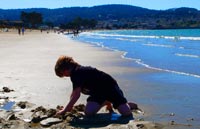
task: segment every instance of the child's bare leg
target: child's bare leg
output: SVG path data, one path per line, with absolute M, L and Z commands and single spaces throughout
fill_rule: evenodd
M 122 104 L 117 108 L 120 114 L 124 116 L 128 116 L 132 115 L 132 113 L 130 108 L 127 102 L 126 104 Z
M 96 102 L 88 101 L 86 105 L 85 111 L 85 115 L 89 116 L 94 115 L 99 111 L 102 106 L 100 105 Z

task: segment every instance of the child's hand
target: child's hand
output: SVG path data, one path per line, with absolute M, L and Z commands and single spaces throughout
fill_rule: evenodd
M 65 114 L 66 111 L 63 109 L 59 111 L 56 113 L 56 116 Z
M 55 116 L 63 115 L 65 113 L 64 108 L 63 106 L 57 106 L 57 110 L 58 110 Z
M 60 109 L 56 114 L 56 116 L 66 114 L 64 113 L 69 112 L 73 109 L 70 107 L 66 107 L 64 108 L 60 108 Z

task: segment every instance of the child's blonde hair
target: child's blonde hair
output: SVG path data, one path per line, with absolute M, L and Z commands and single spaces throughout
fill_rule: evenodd
M 74 61 L 72 57 L 64 56 L 60 56 L 57 61 L 55 67 L 55 72 L 57 76 L 61 77 L 64 75 L 62 75 L 64 70 L 66 70 L 70 71 L 70 72 L 78 66 L 81 66 L 76 62 Z

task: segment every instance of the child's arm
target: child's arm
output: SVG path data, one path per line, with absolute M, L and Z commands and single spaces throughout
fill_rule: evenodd
M 81 88 L 79 87 L 75 89 L 71 92 L 73 93 L 71 94 L 69 103 L 65 106 L 65 108 L 57 113 L 58 114 L 62 114 L 66 112 L 70 112 L 72 109 L 75 103 L 76 103 L 80 96 L 81 92 Z

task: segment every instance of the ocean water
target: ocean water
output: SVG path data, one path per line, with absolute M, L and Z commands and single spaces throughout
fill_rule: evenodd
M 200 78 L 200 68 L 199 70 L 200 64 L 200 29 L 190 29 L 186 30 L 122 30 L 106 31 L 102 31 L 82 33 L 77 39 L 86 42 L 95 44 L 104 47 L 114 50 L 125 51 L 124 57 L 135 60 L 135 62 L 148 68 L 154 69 L 161 70 L 178 74 Z
M 164 110 L 169 113 L 172 112 L 176 113 L 180 121 L 180 117 L 192 117 L 196 119 L 196 124 L 200 123 L 200 99 L 199 101 L 200 96 L 199 91 L 200 93 L 200 29 L 174 29 L 170 30 L 113 30 L 86 32 L 82 33 L 77 37 L 73 40 L 78 40 L 84 43 L 88 43 L 100 46 L 111 50 L 118 51 L 123 51 L 124 53 L 121 57 L 131 60 L 140 67 L 144 67 L 150 69 L 154 69 L 160 72 L 140 77 L 141 81 L 152 82 L 158 85 L 154 87 L 148 88 L 148 94 L 150 94 L 151 98 L 145 98 L 141 100 L 143 104 L 156 105 Z M 135 97 L 139 96 L 139 92 L 129 97 Z M 130 87 L 130 90 L 135 90 Z M 155 89 L 159 89 L 157 90 L 155 94 Z M 141 93 L 145 93 L 143 90 Z M 185 118 L 185 120 L 189 118 Z
M 148 68 L 175 74 L 178 75 L 183 75 L 181 76 L 174 76 L 174 80 L 179 79 L 178 81 L 187 79 L 187 82 L 197 83 L 195 85 L 200 85 L 200 29 L 181 29 L 177 30 L 173 30 L 120 30 L 102 31 L 88 32 L 82 33 L 75 39 L 86 43 L 95 44 L 101 47 L 104 47 L 113 50 L 123 51 L 124 55 L 121 56 L 124 58 L 130 59 L 141 66 Z M 166 74 L 164 76 L 168 78 Z M 160 74 L 158 78 L 161 78 Z

